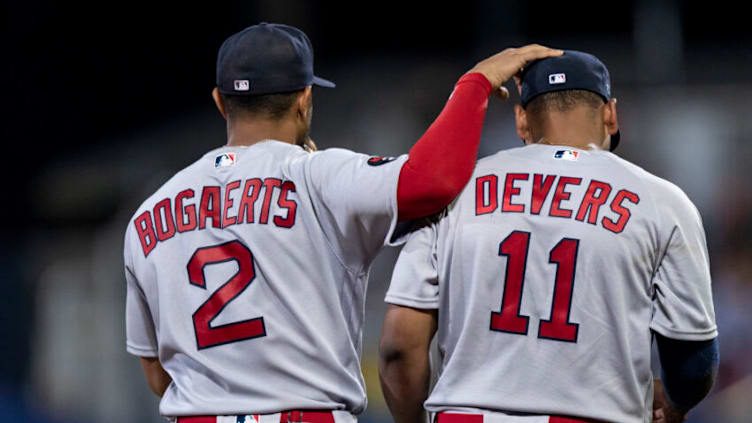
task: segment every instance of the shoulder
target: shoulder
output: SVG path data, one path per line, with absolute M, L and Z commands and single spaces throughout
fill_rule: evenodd
M 314 162 L 341 161 L 360 156 L 365 156 L 346 149 L 338 148 L 330 148 L 313 152 L 306 151 L 296 146 L 289 145 L 285 150 L 285 162 L 289 165 L 296 166 L 294 165 L 308 164 Z M 288 148 L 290 147 L 294 148 L 291 150 Z
M 334 162 L 341 161 L 360 160 L 367 161 L 370 156 L 342 148 L 330 148 L 322 150 L 310 154 L 311 161 L 332 161 Z
M 177 172 L 173 175 L 142 202 L 136 209 L 129 220 L 126 232 L 126 240 L 134 228 L 134 223 L 146 213 L 151 212 L 156 205 L 161 201 L 172 197 L 176 188 L 185 186 L 186 181 L 194 178 L 197 173 L 200 172 L 200 168 L 206 166 L 207 157 L 218 155 L 216 149 L 204 154 L 204 155 L 196 161 Z
M 330 148 L 312 153 L 306 153 L 307 157 L 302 158 L 303 161 L 310 163 L 312 170 L 322 171 L 328 173 L 332 172 L 336 173 L 345 172 L 359 168 L 364 169 L 391 169 L 396 166 L 399 167 L 407 160 L 408 155 L 392 156 L 370 156 L 366 154 L 340 148 Z
M 695 205 L 683 189 L 674 183 L 664 178 L 658 176 L 648 171 L 637 165 L 615 155 L 613 155 L 616 161 L 626 172 L 630 173 L 633 177 L 641 182 L 644 192 L 648 194 L 661 218 L 662 217 L 669 217 L 669 221 L 684 220 L 691 220 L 700 221 L 701 217 L 699 212 Z
M 637 165 L 615 155 L 613 155 L 615 161 L 620 165 L 628 172 L 638 178 L 654 197 L 657 202 L 672 203 L 680 203 L 683 205 L 690 205 L 694 207 L 693 203 L 682 189 L 674 183 L 668 180 L 654 174 Z
M 485 157 L 479 160 L 476 165 L 476 172 L 486 170 L 490 168 L 498 169 L 499 165 L 508 163 L 511 158 L 517 160 L 526 156 L 526 153 L 530 152 L 531 149 L 526 148 L 526 146 L 522 146 L 509 149 L 501 150 L 491 155 Z

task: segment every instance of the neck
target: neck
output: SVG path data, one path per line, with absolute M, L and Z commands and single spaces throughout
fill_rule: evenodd
M 541 126 L 541 131 L 537 134 L 533 133 L 533 141 L 536 143 L 567 146 L 588 150 L 593 149 L 603 149 L 607 135 L 606 130 L 602 122 L 597 122 L 594 118 L 591 110 L 580 108 L 564 113 L 550 112 Z
M 278 121 L 258 119 L 256 120 L 227 120 L 228 146 L 249 146 L 265 140 L 275 140 L 292 144 L 295 144 L 298 138 L 298 131 L 294 123 L 287 119 L 282 119 Z

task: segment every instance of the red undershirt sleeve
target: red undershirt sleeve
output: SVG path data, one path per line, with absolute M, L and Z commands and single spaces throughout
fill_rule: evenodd
M 399 176 L 397 193 L 398 213 L 398 220 L 416 219 L 439 212 L 451 202 L 461 191 L 471 177 L 476 160 L 482 127 L 490 93 L 492 89 L 490 82 L 480 73 L 468 73 L 461 77 L 456 84 L 453 92 L 441 113 L 409 152 L 409 159 L 403 166 Z

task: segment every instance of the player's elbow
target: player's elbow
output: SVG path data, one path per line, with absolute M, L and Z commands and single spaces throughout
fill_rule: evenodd
M 705 341 L 677 341 L 656 334 L 659 355 L 662 367 L 663 380 L 668 398 L 679 409 L 685 412 L 697 405 L 709 393 L 713 386 L 717 375 L 719 362 L 719 345 L 717 339 Z
M 410 363 L 428 355 L 431 340 L 436 328 L 436 310 L 420 310 L 394 305 L 390 305 L 385 316 L 379 344 L 379 356 L 380 366 L 385 368 L 403 363 Z
M 461 172 L 461 174 L 433 174 L 428 183 L 432 187 L 426 194 L 426 202 L 435 206 L 433 213 L 440 211 L 455 199 L 460 193 L 467 183 L 472 173 L 472 169 L 469 169 L 469 172 Z
M 424 175 L 424 178 L 400 180 L 398 188 L 398 198 L 399 220 L 404 220 L 415 219 L 425 217 L 439 212 L 452 202 L 460 193 L 466 184 L 467 178 L 443 178 L 438 175 Z
M 172 381 L 171 377 L 169 375 L 163 368 L 157 358 L 153 357 L 140 357 L 142 368 L 146 381 L 150 388 L 157 396 L 162 397 L 167 388 Z
M 409 353 L 409 349 L 408 345 L 400 340 L 388 335 L 382 334 L 380 339 L 378 352 L 379 354 L 379 365 L 380 369 L 385 369 L 398 363 L 405 360 Z
M 472 174 L 472 168 L 464 169 L 451 169 L 451 171 L 442 171 L 438 169 L 426 169 L 413 166 L 408 162 L 402 168 L 397 188 L 397 204 L 399 211 L 399 220 L 415 219 L 427 216 L 440 212 L 461 192 Z

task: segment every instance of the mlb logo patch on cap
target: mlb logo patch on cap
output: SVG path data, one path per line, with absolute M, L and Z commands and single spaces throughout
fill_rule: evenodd
M 571 161 L 577 161 L 579 153 L 579 152 L 572 150 L 560 150 L 555 153 L 554 157 L 555 159 L 559 159 Z
M 566 83 L 566 74 L 564 73 L 557 73 L 555 74 L 550 74 L 549 77 L 549 84 L 552 85 L 561 84 Z
M 250 84 L 248 80 L 234 80 L 234 89 L 237 91 L 249 91 L 250 89 Z
M 215 168 L 219 168 L 233 166 L 236 161 L 236 153 L 224 153 L 216 157 L 215 162 Z

